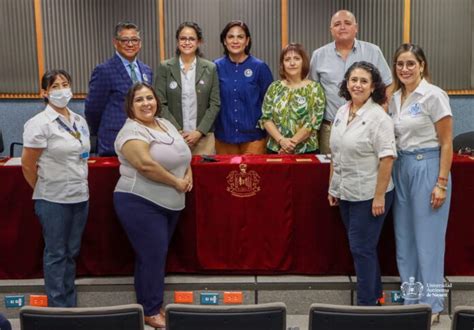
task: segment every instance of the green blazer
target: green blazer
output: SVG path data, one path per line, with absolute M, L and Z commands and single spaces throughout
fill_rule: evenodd
M 204 134 L 213 131 L 213 125 L 216 117 L 220 109 L 220 104 L 219 81 L 215 64 L 207 60 L 197 57 L 196 68 L 196 79 L 195 86 L 197 98 L 197 118 L 196 129 Z M 182 97 L 181 75 L 178 57 L 174 57 L 161 63 L 158 68 L 157 75 L 155 79 L 155 88 L 161 103 L 161 116 L 167 119 L 179 130 L 183 130 Z

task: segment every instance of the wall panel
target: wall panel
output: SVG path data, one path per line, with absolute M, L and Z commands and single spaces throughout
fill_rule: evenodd
M 473 67 L 474 32 L 474 0 L 411 0 L 412 17 L 411 24 L 411 40 L 422 47 L 426 55 L 434 83 L 445 89 L 463 89 L 474 88 Z
M 201 47 L 204 57 L 211 60 L 219 56 L 220 50 L 220 45 L 218 39 L 218 32 L 220 28 L 219 10 L 220 0 L 165 0 L 165 31 L 166 59 L 174 56 L 176 48 L 176 41 L 175 34 L 178 27 L 182 22 L 189 21 L 195 22 L 201 27 L 203 34 L 203 43 Z
M 278 79 L 279 54 L 282 47 L 281 42 L 281 0 L 251 0 L 229 1 L 223 0 L 220 11 L 221 25 L 221 30 L 228 21 L 237 19 L 245 21 L 249 27 L 252 39 L 252 46 L 251 53 L 257 57 L 265 61 L 270 67 L 274 75 L 274 79 Z
M 86 93 L 91 72 L 95 66 L 113 55 L 115 51 L 112 42 L 114 27 L 118 21 L 132 21 L 141 28 L 142 48 L 139 58 L 155 69 L 159 63 L 157 5 L 156 0 L 127 1 L 123 0 L 42 0 L 45 54 L 45 69 L 62 68 L 70 72 L 73 78 L 73 90 L 77 93 Z
M 265 61 L 271 68 L 275 75 L 278 71 L 278 55 L 281 48 L 280 42 L 281 36 L 281 5 L 279 0 L 242 0 L 238 1 L 218 0 L 165 0 L 165 26 L 166 54 L 167 58 L 173 56 L 176 47 L 175 32 L 180 23 L 187 20 L 194 21 L 200 25 L 203 31 L 204 43 L 202 47 L 204 57 L 212 60 L 223 55 L 223 50 L 219 38 L 221 31 L 227 22 L 237 19 L 245 21 L 249 27 L 253 43 L 251 53 Z
M 0 0 L 0 27 L 2 31 L 2 46 L 0 50 L 0 94 L 37 94 L 39 89 L 38 73 L 39 67 L 38 59 L 44 55 L 45 69 L 64 68 L 72 74 L 74 93 L 86 93 L 92 68 L 114 54 L 112 42 L 113 28 L 118 21 L 129 20 L 136 22 L 142 30 L 142 50 L 139 57 L 156 71 L 159 60 L 159 43 L 158 0 L 40 0 L 43 29 L 44 54 L 37 54 L 34 7 L 34 0 Z M 174 35 L 177 27 L 183 20 L 197 21 L 203 29 L 205 42 L 202 47 L 205 57 L 212 60 L 222 55 L 223 50 L 218 36 L 226 23 L 233 19 L 241 19 L 248 23 L 253 38 L 252 54 L 266 61 L 277 79 L 279 53 L 281 48 L 281 0 L 162 0 L 164 4 L 164 27 L 165 53 L 167 58 L 174 55 L 176 44 Z M 474 90 L 474 0 L 411 0 L 411 40 L 421 45 L 427 54 L 434 82 L 449 90 Z M 355 13 L 359 23 L 358 38 L 379 45 L 390 65 L 394 51 L 402 41 L 404 0 L 285 0 L 288 4 L 288 41 L 302 43 L 310 54 L 315 49 L 332 40 L 329 29 L 331 15 L 339 9 L 346 8 Z
M 289 4 L 289 41 L 299 42 L 303 44 L 310 55 L 316 49 L 332 41 L 332 39 L 329 28 L 332 15 L 340 9 L 347 9 L 354 13 L 358 22 L 358 39 L 374 43 L 380 47 L 390 66 L 392 55 L 397 47 L 402 42 L 403 22 L 403 0 L 359 0 L 355 1 L 343 0 L 320 0 L 316 1 L 308 0 L 288 0 Z
M 0 93 L 37 93 L 39 90 L 38 73 L 38 65 L 36 47 L 35 25 L 34 14 L 33 0 L 0 0 L 0 31 L 2 31 L 2 45 L 0 49 Z

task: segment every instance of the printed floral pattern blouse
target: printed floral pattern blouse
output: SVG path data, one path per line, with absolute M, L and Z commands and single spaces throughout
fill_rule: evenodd
M 284 85 L 280 79 L 272 83 L 267 90 L 262 107 L 262 116 L 259 123 L 262 128 L 264 123 L 269 120 L 273 122 L 284 137 L 291 138 L 299 130 L 303 127 L 311 131 L 310 137 L 295 148 L 295 153 L 299 154 L 316 151 L 319 147 L 317 136 L 317 131 L 321 124 L 325 107 L 325 95 L 323 89 L 319 83 L 312 81 L 306 86 L 298 88 L 290 88 Z M 275 152 L 279 151 L 280 147 L 277 141 L 270 137 L 267 146 L 267 148 Z

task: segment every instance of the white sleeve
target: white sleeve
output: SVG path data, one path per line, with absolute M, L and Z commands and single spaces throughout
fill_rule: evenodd
M 449 98 L 444 91 L 437 91 L 431 96 L 432 100 L 430 103 L 428 111 L 429 111 L 429 115 L 433 123 L 434 123 L 447 116 L 452 116 L 452 111 L 449 102 Z
M 390 156 L 397 157 L 393 123 L 389 116 L 385 116 L 381 119 L 374 136 L 374 149 L 377 154 L 379 159 L 385 157 Z
M 23 143 L 24 147 L 37 148 L 46 148 L 48 144 L 47 145 L 48 135 L 48 130 L 46 126 L 39 123 L 33 118 L 27 121 L 24 126 L 23 139 Z
M 115 149 L 116 153 L 119 153 L 125 143 L 131 140 L 139 140 L 145 142 L 149 144 L 153 138 L 149 134 L 145 129 L 136 125 L 125 125 L 118 134 L 114 144 Z

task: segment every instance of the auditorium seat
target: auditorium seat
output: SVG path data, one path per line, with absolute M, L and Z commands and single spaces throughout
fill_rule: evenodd
M 463 133 L 456 136 L 453 140 L 453 149 L 456 154 L 460 149 L 468 148 L 472 150 L 474 150 L 474 131 L 470 131 L 470 132 Z
M 370 307 L 339 305 L 318 304 L 312 304 L 310 308 L 309 319 L 309 330 L 378 330 L 382 329 L 387 330 L 429 330 L 431 325 L 431 309 L 429 305 L 421 304 L 412 305 L 382 306 L 383 307 L 376 306 Z
M 10 157 L 14 157 L 18 157 L 22 155 L 20 154 L 19 154 L 16 156 L 15 156 L 15 152 L 16 146 L 21 146 L 22 148 L 23 144 L 24 143 L 16 142 L 12 142 L 10 145 Z
M 470 306 L 457 306 L 454 311 L 451 329 L 454 330 L 470 330 L 474 329 L 474 307 Z
M 271 303 L 252 305 L 207 306 L 201 305 L 169 304 L 166 308 L 166 314 L 167 330 L 189 330 L 187 329 L 199 330 L 286 330 L 286 304 L 281 303 Z
M 26 306 L 20 309 L 20 324 L 22 330 L 86 330 L 144 330 L 144 317 L 142 306 L 137 304 L 130 304 L 128 305 L 123 305 L 103 307 L 81 308 L 67 308 L 39 307 Z

